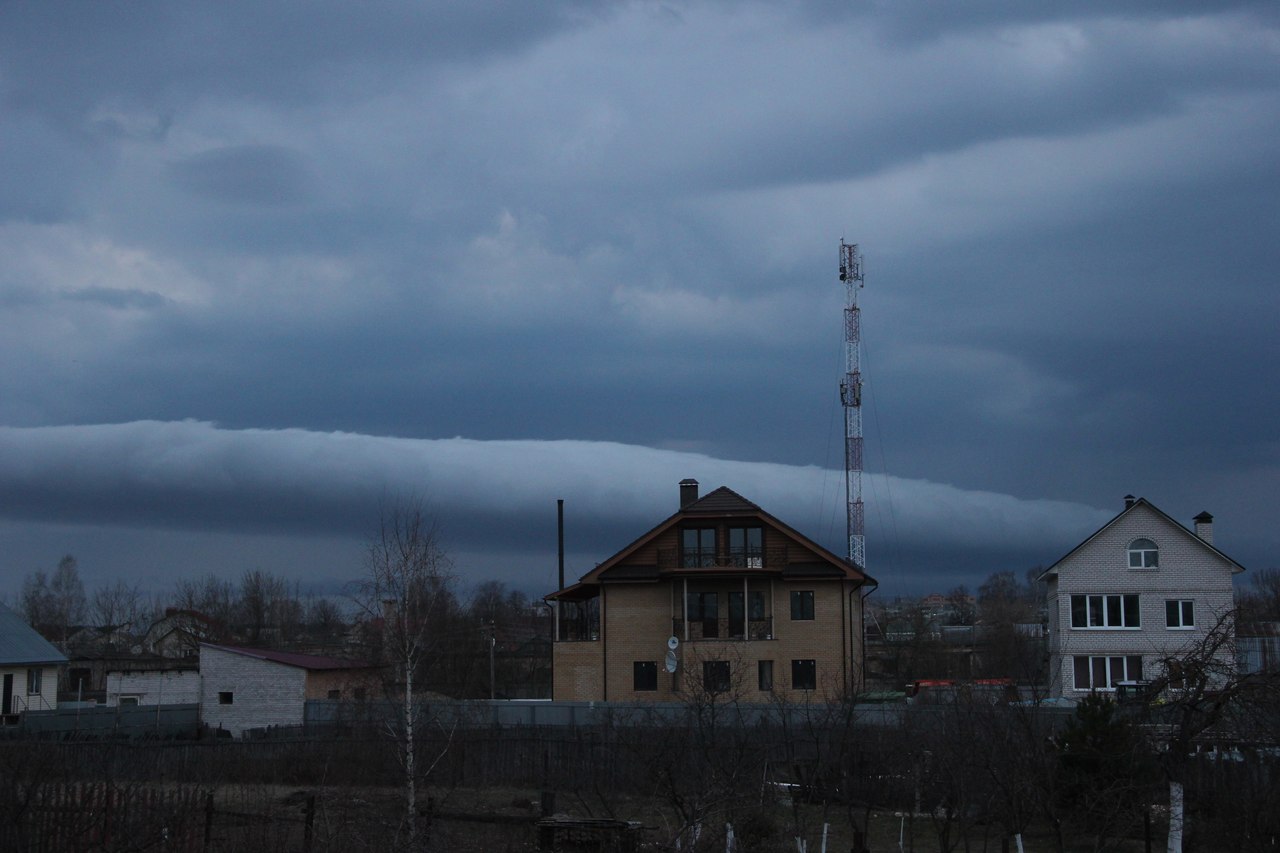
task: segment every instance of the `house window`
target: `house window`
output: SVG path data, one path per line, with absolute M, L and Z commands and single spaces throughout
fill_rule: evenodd
M 758 527 L 729 528 L 729 554 L 732 565 L 742 568 L 755 569 L 763 568 L 763 551 L 762 547 L 763 535 L 762 528 Z
M 682 531 L 682 566 L 686 568 L 693 568 L 714 566 L 716 554 L 715 528 L 687 528 Z
M 791 616 L 792 621 L 814 620 L 814 592 L 810 590 L 794 590 L 790 592 Z
M 798 659 L 792 661 L 792 688 L 796 690 L 816 690 L 816 661 L 812 659 Z
M 43 670 L 40 668 L 29 668 L 27 671 L 27 691 L 28 695 L 39 695 L 42 691 L 42 682 Z
M 1190 600 L 1166 600 L 1166 624 L 1169 629 L 1193 628 L 1195 624 L 1194 617 L 1194 602 Z
M 1128 564 L 1130 569 L 1150 569 L 1158 567 L 1158 548 L 1152 540 L 1145 538 L 1140 538 L 1133 541 L 1128 547 Z
M 1074 690 L 1114 690 L 1117 683 L 1121 681 L 1142 681 L 1142 656 L 1075 656 L 1073 660 L 1074 666 Z
M 229 705 L 233 704 L 233 692 L 229 691 L 218 692 L 218 702 L 222 705 Z
M 730 687 L 730 666 L 728 661 L 703 661 L 703 685 L 706 692 L 713 694 L 727 692 Z
M 339 700 L 341 696 L 341 691 L 338 689 L 332 689 L 327 692 L 327 698 L 330 700 Z
M 758 687 L 760 691 L 768 692 L 773 690 L 773 660 L 760 660 L 758 663 Z
M 719 633 L 718 614 L 718 594 L 714 592 L 689 592 L 686 603 L 688 622 L 701 623 L 703 638 L 717 638 Z
M 645 691 L 657 691 L 657 664 L 652 661 L 634 661 L 633 666 L 633 690 L 638 692 Z
M 135 707 L 139 705 L 139 696 L 120 696 L 117 704 L 121 707 Z
M 1071 595 L 1071 628 L 1128 628 L 1135 629 L 1140 627 L 1139 596 L 1135 594 L 1111 595 Z

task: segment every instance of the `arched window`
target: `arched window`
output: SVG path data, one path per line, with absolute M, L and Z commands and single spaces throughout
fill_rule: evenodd
M 1135 569 L 1158 568 L 1158 547 L 1152 540 L 1145 538 L 1140 538 L 1133 541 L 1128 547 L 1128 561 L 1129 567 Z

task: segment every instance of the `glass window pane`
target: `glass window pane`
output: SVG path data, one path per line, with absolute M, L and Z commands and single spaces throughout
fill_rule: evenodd
M 1123 596 L 1124 618 L 1123 624 L 1125 627 L 1136 628 L 1140 626 L 1139 596 L 1135 594 Z
M 1126 679 L 1140 682 L 1143 678 L 1142 661 L 1142 656 L 1130 656 L 1126 658 Z
M 1124 673 L 1125 657 L 1109 657 L 1110 668 L 1109 679 L 1107 686 L 1114 688 L 1117 681 L 1124 680 Z
M 1074 688 L 1083 690 L 1089 689 L 1090 683 L 1090 673 L 1089 658 L 1086 656 L 1076 656 L 1074 659 Z
M 762 660 L 758 662 L 758 686 L 761 691 L 771 691 L 773 688 L 773 660 Z
M 1081 628 L 1088 626 L 1087 616 L 1086 597 L 1083 595 L 1071 595 L 1071 621 L 1072 627 Z
M 1107 596 L 1106 601 L 1107 610 L 1106 619 L 1106 624 L 1112 627 L 1116 627 L 1123 624 L 1121 610 L 1121 596 Z
M 1092 627 L 1099 627 L 1103 625 L 1103 596 L 1088 596 L 1089 614 L 1089 625 Z
M 1179 602 L 1175 601 L 1166 601 L 1166 623 L 1167 627 L 1179 627 L 1180 613 Z
M 1107 661 L 1105 657 L 1094 657 L 1090 658 L 1091 664 L 1091 686 L 1096 689 L 1104 688 L 1108 685 L 1107 674 Z

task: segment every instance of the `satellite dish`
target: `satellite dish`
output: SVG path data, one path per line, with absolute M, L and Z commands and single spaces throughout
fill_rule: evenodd
M 667 644 L 668 649 L 674 652 L 678 648 L 679 644 L 679 639 L 673 635 L 668 639 Z
M 672 650 L 667 652 L 665 663 L 665 669 L 668 673 L 672 673 L 676 672 L 678 664 L 675 652 Z

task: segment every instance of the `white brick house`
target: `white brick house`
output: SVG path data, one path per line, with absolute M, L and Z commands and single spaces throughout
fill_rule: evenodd
M 1158 661 L 1201 640 L 1233 610 L 1232 576 L 1245 569 L 1213 546 L 1212 516 L 1204 512 L 1195 518 L 1195 530 L 1188 529 L 1144 499 L 1125 496 L 1125 509 L 1039 576 L 1046 583 L 1050 658 L 1049 687 L 1051 695 L 1078 699 L 1091 690 L 1113 690 L 1118 682 L 1147 680 L 1160 675 Z
M 272 726 L 294 726 L 303 724 L 305 702 L 309 699 L 363 700 L 374 697 L 374 688 L 379 682 L 377 668 L 362 662 L 312 655 L 200 643 L 200 711 L 202 723 L 214 729 L 222 729 L 236 737 L 248 729 Z

